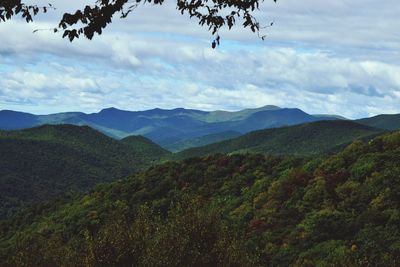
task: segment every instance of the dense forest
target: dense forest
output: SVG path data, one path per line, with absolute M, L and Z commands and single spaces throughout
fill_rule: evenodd
M 362 124 L 367 125 L 373 127 L 390 130 L 393 130 L 400 129 L 400 114 L 381 114 L 383 115 L 378 115 L 373 117 L 356 120 L 356 122 Z
M 169 153 L 146 138 L 134 136 L 118 141 L 104 135 L 86 126 L 82 127 L 70 125 L 46 125 L 35 128 L 15 131 L 0 131 L 0 218 L 12 213 L 16 208 L 40 201 L 48 200 L 68 192 L 84 192 L 103 182 L 109 182 L 119 178 L 123 178 L 137 171 L 143 170 Z
M 271 0 L 99 0 L 73 1 L 0 0 L 0 249 L 0 267 L 400 267 L 400 69 L 399 0 L 376 1 L 348 0 L 325 1 Z M 254 34 L 256 42 L 252 42 L 247 33 Z
M 0 260 L 3 266 L 400 266 L 400 165 L 400 132 L 394 132 L 364 141 L 355 141 L 337 153 L 327 156 L 294 157 L 251 154 L 218 155 L 187 159 L 181 162 L 168 162 L 150 168 L 129 178 L 98 186 L 88 194 L 82 195 L 71 194 L 55 201 L 36 205 L 0 223 Z
M 364 138 L 369 139 L 380 134 L 385 130 L 364 125 L 347 120 L 332 120 L 330 121 L 322 121 L 307 123 L 291 126 L 254 131 L 239 137 L 199 147 L 188 149 L 170 156 L 174 159 L 182 159 L 197 156 L 202 156 L 211 155 L 217 153 L 247 153 L 245 152 L 281 155 L 290 155 L 305 156 L 330 153 L 339 151 L 354 140 Z

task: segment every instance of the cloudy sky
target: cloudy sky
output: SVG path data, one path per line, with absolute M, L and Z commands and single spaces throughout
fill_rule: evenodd
M 342 0 L 328 1 L 306 0 L 279 0 L 276 4 L 271 0 L 265 0 L 257 16 L 260 22 L 266 24 L 274 21 L 276 25 L 262 31 L 268 36 L 264 43 L 248 30 L 238 27 L 234 31 L 221 31 L 222 43 L 218 49 L 211 49 L 212 36 L 206 29 L 198 26 L 197 22 L 181 15 L 175 8 L 176 1 L 168 1 L 162 6 L 144 5 L 135 10 L 127 20 L 115 19 L 102 35 L 91 41 L 80 39 L 72 43 L 49 31 L 31 32 L 36 29 L 46 29 L 54 27 L 64 11 L 73 11 L 92 1 L 70 1 L 53 0 L 53 4 L 59 9 L 37 18 L 35 23 L 27 24 L 16 18 L 6 23 L 0 23 L 0 108 L 43 114 L 67 111 L 95 112 L 110 106 L 128 110 L 182 107 L 209 110 L 236 110 L 267 105 L 277 105 L 283 107 L 298 107 L 309 113 L 322 113 L 339 114 L 353 119 L 384 113 L 400 113 L 400 18 L 400 5 L 397 0 Z

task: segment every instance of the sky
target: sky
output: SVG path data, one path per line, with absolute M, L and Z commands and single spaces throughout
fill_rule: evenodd
M 263 25 L 274 21 L 274 26 L 261 31 L 268 36 L 264 42 L 248 29 L 243 29 L 239 23 L 234 30 L 220 32 L 222 43 L 217 49 L 211 49 L 212 35 L 205 27 L 199 26 L 195 20 L 179 13 L 175 8 L 176 2 L 167 0 L 162 6 L 141 5 L 125 19 L 115 18 L 102 35 L 90 40 L 82 38 L 72 43 L 51 31 L 45 30 L 33 34 L 33 30 L 54 28 L 64 12 L 71 12 L 93 2 L 88 0 L 66 1 L 55 0 L 51 2 L 58 9 L 36 18 L 34 23 L 27 24 L 18 17 L 0 25 L 0 108 L 42 114 L 70 111 L 97 112 L 103 108 L 114 107 L 126 110 L 143 110 L 157 108 L 170 109 L 180 107 L 207 110 L 237 110 L 272 105 L 301 109 L 311 114 L 338 114 L 352 119 L 382 114 L 400 113 L 400 18 L 400 5 L 397 0 L 374 1 L 370 0 L 337 0 L 333 1 L 299 0 L 265 0 L 256 16 Z

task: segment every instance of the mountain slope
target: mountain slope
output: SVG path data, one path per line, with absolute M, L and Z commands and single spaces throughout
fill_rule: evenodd
M 221 110 L 209 112 L 205 118 L 205 121 L 211 123 L 229 121 L 238 121 L 242 120 L 255 113 L 263 111 L 272 111 L 281 109 L 280 107 L 269 105 L 263 107 L 251 109 L 246 109 L 238 111 L 223 111 Z
M 392 115 L 380 115 L 369 118 L 362 119 L 356 120 L 356 122 L 373 127 L 389 130 L 395 130 L 400 129 L 400 114 L 394 114 Z
M 97 184 L 118 179 L 150 165 L 149 161 L 159 159 L 152 152 L 148 153 L 142 146 L 136 147 L 131 137 L 130 146 L 108 137 L 86 126 L 82 127 L 67 125 L 45 125 L 40 127 L 16 131 L 0 131 L 0 218 L 13 208 L 36 202 L 46 200 L 58 196 L 63 193 L 71 191 L 83 192 Z M 144 143 L 141 137 L 139 142 Z
M 37 125 L 38 121 L 37 116 L 32 114 L 26 113 L 7 110 L 1 110 L 0 113 L 0 129 L 7 130 L 19 129 L 24 128 L 29 128 L 34 126 Z
M 179 159 L 212 154 L 219 153 L 251 152 L 274 154 L 310 155 L 328 152 L 335 148 L 349 143 L 356 139 L 375 135 L 384 131 L 382 130 L 363 125 L 358 124 L 351 121 L 338 120 L 336 121 L 322 121 L 286 127 L 255 131 L 237 138 L 201 147 L 186 150 L 173 155 L 173 159 Z
M 231 129 L 238 131 L 242 133 L 246 133 L 257 130 L 271 128 L 294 125 L 309 122 L 317 121 L 321 119 L 319 119 L 302 111 L 302 110 L 294 108 L 295 109 L 283 108 L 282 109 L 261 111 L 252 114 L 245 119 L 239 122 Z
M 169 151 L 164 149 L 150 140 L 142 136 L 130 136 L 121 140 L 120 142 L 135 149 L 135 153 L 140 153 L 147 158 L 149 158 L 149 160 L 153 160 L 160 159 L 170 154 L 170 152 Z
M 221 132 L 198 137 L 189 139 L 182 140 L 165 146 L 166 149 L 173 152 L 177 152 L 194 147 L 198 147 L 230 139 L 237 137 L 241 135 L 239 132 L 231 131 L 224 131 L 226 132 Z
M 400 132 L 383 135 L 367 143 L 356 141 L 338 153 L 330 156 L 306 159 L 248 154 L 244 155 L 218 155 L 186 160 L 182 162 L 169 162 L 123 180 L 100 186 L 90 193 L 36 206 L 0 223 L 0 262 L 5 266 L 179 266 L 397 266 L 400 259 L 400 236 L 399 215 L 400 169 L 398 164 L 400 159 Z

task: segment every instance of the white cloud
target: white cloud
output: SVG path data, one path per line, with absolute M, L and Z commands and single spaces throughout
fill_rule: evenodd
M 282 0 L 275 4 L 267 0 L 258 15 L 263 22 L 276 21 L 275 26 L 267 29 L 268 39 L 264 43 L 248 31 L 239 28 L 230 32 L 222 31 L 222 46 L 214 51 L 210 47 L 211 35 L 194 21 L 179 15 L 172 3 L 160 7 L 148 5 L 141 6 L 126 20 L 117 20 L 100 36 L 91 41 L 81 40 L 71 43 L 50 31 L 42 31 L 32 35 L 33 29 L 54 27 L 60 15 L 60 10 L 73 10 L 91 1 L 75 1 L 74 5 L 58 2 L 59 10 L 47 17 L 41 17 L 36 25 L 13 21 L 0 24 L 0 36 L 8 36 L 0 41 L 0 108 L 12 108 L 42 113 L 72 110 L 94 111 L 110 106 L 128 109 L 143 109 L 157 107 L 172 108 L 180 106 L 191 108 L 216 109 L 237 109 L 271 104 L 301 108 L 310 113 L 336 113 L 350 117 L 399 112 L 400 88 L 400 36 L 396 33 L 400 25 L 397 18 L 400 8 L 394 0 L 379 2 L 368 0 L 341 0 L 328 2 Z

